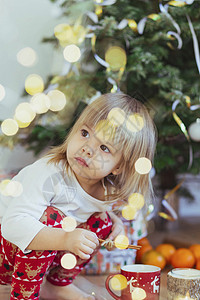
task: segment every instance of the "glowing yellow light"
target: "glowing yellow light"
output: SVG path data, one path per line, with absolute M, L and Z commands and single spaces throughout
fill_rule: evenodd
M 3 121 L 1 125 L 1 129 L 4 134 L 8 136 L 11 136 L 16 134 L 19 128 L 17 122 L 13 119 L 7 119 Z
M 28 123 L 32 122 L 36 115 L 35 111 L 32 108 L 31 104 L 26 102 L 22 102 L 16 107 L 15 114 L 15 118 L 19 121 L 23 123 Z
M 95 134 L 97 138 L 103 141 L 107 142 L 113 140 L 115 135 L 115 127 L 107 120 L 100 120 L 97 124 L 95 128 Z
M 70 45 L 66 46 L 64 50 L 63 49 L 63 53 L 65 60 L 66 60 L 71 63 L 78 61 L 80 59 L 81 53 L 80 48 L 75 45 L 71 44 L 73 45 Z
M 77 224 L 76 220 L 72 217 L 65 217 L 62 222 L 62 226 L 63 230 L 67 232 L 71 232 L 72 231 L 76 228 Z
M 58 90 L 54 90 L 50 91 L 47 95 L 49 97 L 50 101 L 50 108 L 48 108 L 52 111 L 58 111 L 62 110 L 65 106 L 67 101 L 65 95 L 65 94 Z
M 17 197 L 21 195 L 23 191 L 23 187 L 21 183 L 13 180 L 14 181 L 11 181 L 7 184 L 5 190 L 6 188 L 6 193 L 10 196 Z
M 100 16 L 101 15 L 103 11 L 102 6 L 98 5 L 96 5 L 95 12 L 97 16 Z
M 0 84 L 0 100 L 1 102 L 4 98 L 6 93 L 5 94 L 5 89 L 3 85 Z
M 39 114 L 46 113 L 49 109 L 51 105 L 51 102 L 48 96 L 43 93 L 39 93 L 35 95 L 31 98 L 30 103 L 31 103 L 34 110 L 37 114 Z
M 140 174 L 145 174 L 149 173 L 152 167 L 151 162 L 150 160 L 144 157 L 142 157 L 138 159 L 135 164 L 135 170 Z
M 33 49 L 29 47 L 26 47 L 22 49 L 17 53 L 17 61 L 22 65 L 26 67 L 30 67 L 34 65 L 36 63 L 37 57 L 36 53 Z
M 115 246 L 116 247 L 120 249 L 126 249 L 128 247 L 129 243 L 128 237 L 124 235 L 119 235 L 115 238 L 114 242 Z
M 134 132 L 140 131 L 144 126 L 144 122 L 143 118 L 140 114 L 136 113 L 131 115 L 130 115 L 127 120 L 126 122 L 126 126 L 129 131 Z
M 83 42 L 84 41 L 87 30 L 82 26 L 77 24 L 72 27 L 70 25 L 66 24 L 58 24 L 54 29 L 54 33 L 56 37 L 59 41 L 61 45 L 61 46 L 66 47 L 67 45 L 74 44 L 79 44 Z
M 73 37 L 73 31 L 71 26 L 67 24 L 63 24 L 65 23 L 61 24 L 58 24 L 54 29 L 54 33 L 57 39 L 62 40 L 60 41 L 64 41 L 68 39 L 72 39 Z
M 115 275 L 111 278 L 110 283 L 111 287 L 113 290 L 117 290 L 119 291 L 126 288 L 127 286 L 127 281 L 126 277 L 120 274 L 116 274 L 118 275 Z
M 122 211 L 122 215 L 125 219 L 129 220 L 133 220 L 135 217 L 137 210 L 136 208 L 130 205 L 127 205 L 123 207 Z
M 127 59 L 125 50 L 120 47 L 116 46 L 112 46 L 106 51 L 105 56 L 105 60 L 109 65 L 111 69 L 111 70 L 116 71 L 120 70 L 120 68 L 124 68 L 127 62 Z
M 185 298 L 184 296 L 180 296 L 176 297 L 176 299 L 174 300 L 194 300 L 198 299 L 196 297 L 195 299 L 190 297 L 190 295 L 189 291 L 187 292 Z
M 135 20 L 131 19 L 127 19 L 128 23 L 128 26 L 135 32 L 137 32 L 137 24 Z
M 132 300 L 142 300 L 146 298 L 147 296 L 145 290 L 141 288 L 136 287 L 133 291 L 131 295 L 132 296 Z
M 71 269 L 75 267 L 77 263 L 77 259 L 76 258 L 73 254 L 69 253 L 67 253 L 63 255 L 61 259 L 61 266 L 66 269 Z
M 144 206 L 145 201 L 143 195 L 139 193 L 134 193 L 130 195 L 128 199 L 128 201 L 129 205 L 135 207 L 135 209 L 139 210 L 140 209 Z
M 107 118 L 111 124 L 115 127 L 116 125 L 116 127 L 124 123 L 125 117 L 125 112 L 121 109 L 118 107 L 114 107 L 116 108 L 111 109 L 109 113 L 108 114 Z
M 17 123 L 19 128 L 25 128 L 29 126 L 31 122 L 24 123 L 24 122 L 19 121 L 16 117 L 15 115 L 14 118 L 14 119 Z
M 183 1 L 169 1 L 168 4 L 172 6 L 178 7 L 182 7 L 186 5 L 187 4 Z
M 10 180 L 8 179 L 6 179 L 0 182 L 0 193 L 5 196 L 8 196 L 7 189 L 6 191 L 6 186 L 9 184 Z
M 160 19 L 160 15 L 158 14 L 151 14 L 147 16 L 149 17 L 148 18 L 152 19 L 152 20 L 156 21 Z
M 25 89 L 27 93 L 31 95 L 35 95 L 35 94 L 43 92 L 44 88 L 44 84 L 43 80 L 39 75 L 35 74 L 32 74 L 28 76 L 25 81 Z

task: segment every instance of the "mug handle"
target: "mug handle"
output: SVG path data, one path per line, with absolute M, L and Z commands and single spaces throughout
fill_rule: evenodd
M 112 297 L 117 300 L 121 300 L 121 297 L 119 297 L 111 291 L 110 286 L 109 288 L 109 283 L 110 279 L 115 275 L 109 275 L 106 279 L 105 285 L 107 290 Z

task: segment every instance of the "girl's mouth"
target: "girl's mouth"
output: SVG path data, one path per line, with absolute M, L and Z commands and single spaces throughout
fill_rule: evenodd
M 77 157 L 75 157 L 76 161 L 81 165 L 87 167 L 88 167 L 87 163 L 86 162 L 83 158 Z

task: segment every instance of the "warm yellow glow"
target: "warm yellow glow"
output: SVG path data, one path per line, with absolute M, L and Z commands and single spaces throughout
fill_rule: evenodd
M 0 182 L 0 193 L 5 196 L 9 196 L 8 195 L 6 188 L 9 183 L 10 183 L 10 179 L 6 179 Z
M 132 296 L 132 300 L 141 300 L 146 299 L 147 296 L 145 290 L 141 288 L 136 287 L 133 291 L 131 295 Z
M 149 17 L 148 18 L 152 19 L 152 20 L 156 21 L 160 19 L 160 15 L 158 14 L 151 14 L 147 16 Z
M 43 92 L 44 88 L 44 84 L 43 80 L 39 75 L 35 74 L 32 74 L 28 76 L 25 81 L 25 89 L 27 93 L 31 95 L 35 95 L 35 94 Z
M 129 220 L 133 220 L 135 217 L 137 210 L 136 208 L 130 205 L 127 205 L 123 207 L 122 211 L 122 215 L 125 219 Z
M 10 196 L 17 197 L 21 195 L 23 191 L 23 187 L 21 183 L 17 181 L 13 181 L 15 180 L 11 181 L 7 184 L 5 190 L 6 188 L 6 193 Z
M 102 6 L 98 5 L 96 5 L 95 10 L 96 15 L 99 16 L 101 15 L 103 11 Z
M 144 197 L 142 194 L 138 193 L 133 193 L 129 196 L 128 201 L 129 205 L 134 207 L 137 210 L 141 209 L 144 205 L 145 202 Z
M 95 135 L 98 139 L 102 141 L 109 142 L 113 140 L 115 135 L 115 127 L 107 120 L 100 120 L 97 124 L 95 128 Z
M 135 32 L 137 32 L 137 24 L 135 20 L 131 19 L 127 19 L 128 23 L 128 26 Z
M 111 124 L 115 127 L 119 126 L 123 124 L 125 119 L 125 113 L 121 108 L 117 107 L 114 108 L 109 111 L 107 118 Z
M 1 102 L 4 98 L 6 93 L 5 94 L 5 89 L 3 85 L 0 84 L 0 100 Z
M 186 5 L 187 4 L 183 1 L 169 1 L 168 4 L 169 5 L 177 7 L 182 7 Z
M 135 170 L 140 174 L 145 174 L 149 173 L 152 167 L 151 162 L 150 160 L 144 157 L 142 157 L 138 159 L 135 164 Z
M 49 97 L 50 101 L 50 108 L 48 108 L 52 111 L 58 111 L 62 110 L 65 106 L 67 102 L 65 95 L 65 94 L 58 90 L 54 90 L 50 91 L 47 95 Z
M 127 129 L 132 132 L 137 132 L 141 130 L 144 126 L 144 122 L 143 118 L 140 114 L 136 113 L 131 115 L 127 118 L 126 125 Z
M 19 121 L 23 123 L 28 123 L 32 122 L 36 115 L 35 111 L 32 108 L 31 104 L 27 102 L 22 102 L 16 107 L 15 112 L 15 118 Z
M 73 254 L 69 253 L 67 253 L 63 255 L 61 259 L 61 266 L 66 269 L 71 269 L 75 267 L 77 263 L 77 259 L 76 258 Z
M 112 46 L 106 51 L 105 56 L 105 60 L 109 65 L 112 71 L 118 71 L 121 69 L 119 68 L 124 68 L 126 64 L 127 60 L 126 54 L 125 50 L 120 47 L 116 46 Z
M 73 27 L 68 24 L 58 24 L 54 29 L 54 33 L 56 37 L 59 41 L 61 46 L 66 47 L 67 45 L 74 44 L 79 44 L 83 42 L 84 41 L 87 30 L 87 29 L 80 25 L 75 24 Z
M 71 63 L 75 62 L 79 60 L 81 55 L 81 51 L 80 51 L 79 47 L 73 44 L 71 45 L 66 46 L 64 50 L 63 49 L 63 53 L 65 60 L 66 60 Z
M 29 126 L 31 122 L 29 122 L 25 123 L 18 120 L 17 119 L 15 115 L 14 118 L 14 119 L 17 123 L 19 128 L 25 128 Z
M 126 277 L 120 274 L 116 274 L 118 275 L 115 275 L 111 278 L 110 283 L 111 287 L 113 290 L 117 290 L 119 291 L 126 288 L 127 286 L 127 281 Z
M 191 298 L 190 295 L 189 291 L 187 292 L 185 298 L 184 296 L 180 296 L 176 297 L 176 299 L 174 300 L 196 300 L 196 298 Z
M 39 114 L 46 113 L 49 109 L 51 105 L 51 102 L 48 96 L 43 93 L 39 93 L 35 95 L 31 98 L 30 102 L 32 106 L 32 107 L 37 114 Z
M 19 128 L 17 122 L 13 119 L 7 119 L 3 121 L 1 125 L 1 129 L 4 134 L 8 136 L 12 136 L 16 134 Z
M 61 40 L 59 41 L 64 41 L 68 39 L 73 39 L 73 32 L 72 27 L 68 24 L 62 23 L 64 24 L 58 24 L 54 29 L 54 33 L 57 39 Z
M 119 235 L 115 238 L 114 242 L 115 246 L 116 247 L 120 249 L 126 249 L 128 247 L 129 243 L 128 237 L 124 235 Z
M 17 61 L 22 65 L 26 67 L 30 67 L 34 65 L 35 64 L 37 60 L 37 56 L 35 51 L 31 48 L 30 47 L 26 47 L 22 49 L 17 53 Z
M 62 222 L 62 226 L 63 230 L 67 232 L 71 232 L 72 231 L 76 228 L 77 224 L 76 220 L 72 217 L 68 217 L 70 216 L 66 217 L 65 217 Z

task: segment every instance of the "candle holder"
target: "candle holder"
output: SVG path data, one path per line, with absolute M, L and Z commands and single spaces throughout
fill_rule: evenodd
M 175 268 L 170 271 L 167 276 L 167 282 L 168 300 L 195 300 L 199 299 L 200 291 L 200 270 L 188 268 Z

